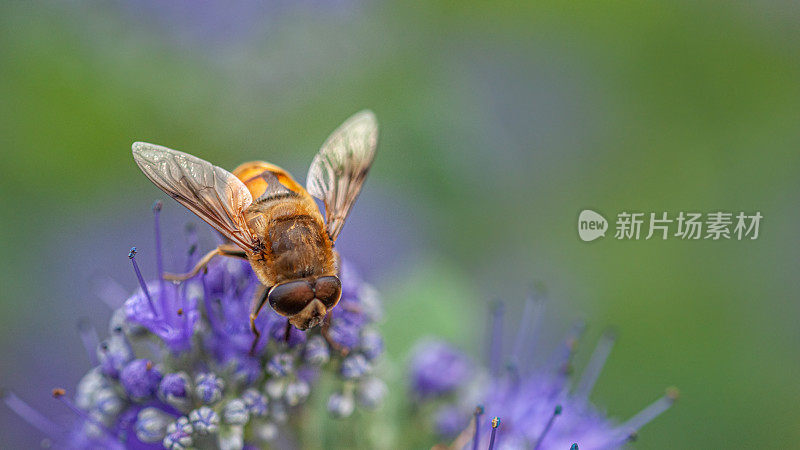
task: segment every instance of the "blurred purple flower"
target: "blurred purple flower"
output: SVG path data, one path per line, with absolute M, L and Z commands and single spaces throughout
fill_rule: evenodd
M 150 26 L 154 24 L 175 37 L 178 42 L 206 47 L 206 48 L 228 44 L 239 44 L 261 36 L 274 25 L 291 13 L 304 10 L 317 14 L 323 13 L 327 16 L 346 15 L 357 9 L 358 2 L 351 0 L 314 0 L 302 2 L 280 1 L 237 0 L 233 1 L 211 0 L 200 1 L 178 0 L 167 2 L 151 0 L 132 1 L 120 2 L 121 8 L 142 19 Z
M 530 348 L 543 307 L 541 303 L 528 300 L 511 351 L 508 355 L 502 355 L 502 307 L 495 308 L 490 343 L 489 367 L 470 366 L 466 355 L 444 343 L 432 342 L 419 344 L 411 360 L 412 389 L 420 404 L 433 404 L 435 428 L 442 438 L 456 438 L 452 448 L 460 448 L 470 442 L 472 448 L 509 449 L 528 448 L 539 450 L 551 449 L 564 450 L 577 443 L 584 448 L 613 449 L 622 447 L 636 436 L 639 429 L 669 408 L 677 397 L 677 390 L 669 389 L 667 394 L 624 423 L 617 423 L 591 404 L 588 398 L 613 345 L 613 336 L 608 332 L 596 348 L 582 376 L 574 386 L 570 381 L 571 360 L 582 326 L 577 326 L 545 367 L 536 367 L 531 361 L 532 355 L 523 356 L 523 348 Z M 446 393 L 455 393 L 448 397 L 435 396 Z M 505 370 L 500 364 L 505 359 Z
M 329 342 L 318 327 L 306 332 L 293 329 L 286 340 L 286 318 L 265 307 L 255 323 L 263 334 L 251 354 L 253 335 L 249 325 L 249 307 L 260 283 L 247 262 L 220 258 L 212 261 L 205 272 L 179 284 L 164 281 L 158 218 L 161 206 L 158 202 L 154 210 L 156 216 L 157 280 L 145 283 L 135 257 L 135 248 L 129 255 L 140 288 L 113 314 L 109 327 L 110 336 L 98 345 L 95 331 L 85 324 L 80 327 L 87 346 L 97 366 L 86 373 L 78 385 L 73 401 L 62 388 L 54 390 L 54 395 L 74 413 L 74 422 L 65 425 L 53 422 L 12 393 L 3 393 L 4 402 L 61 448 L 162 448 L 177 449 L 215 445 L 225 449 L 264 445 L 277 436 L 277 425 L 287 421 L 290 409 L 302 406 L 312 392 L 321 371 L 338 374 L 338 386 L 330 396 L 330 403 L 341 405 L 331 412 L 340 417 L 353 413 L 356 392 L 365 408 L 375 408 L 385 394 L 385 386 L 371 374 L 373 360 L 382 353 L 382 340 L 373 327 L 380 310 L 377 295 L 348 265 L 343 272 L 343 296 L 335 311 L 344 311 L 332 319 L 332 330 L 340 320 L 354 327 L 346 332 L 351 339 Z M 195 263 L 193 244 L 187 266 Z
M 420 342 L 412 352 L 414 356 L 410 362 L 411 388 L 416 395 L 423 398 L 450 393 L 467 383 L 476 371 L 472 362 L 466 355 L 445 342 L 428 340 Z

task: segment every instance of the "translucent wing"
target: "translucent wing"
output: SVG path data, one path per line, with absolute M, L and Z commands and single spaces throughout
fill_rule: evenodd
M 252 196 L 244 184 L 231 173 L 204 160 L 185 153 L 149 143 L 135 142 L 132 147 L 134 160 L 146 176 L 159 188 L 186 207 L 242 248 L 251 251 L 255 250 L 255 240 L 246 222 L 244 211 L 252 202 Z
M 361 111 L 350 118 L 329 136 L 312 162 L 306 181 L 306 189 L 313 196 L 323 201 L 325 205 L 325 217 L 328 236 L 335 241 L 343 226 L 346 218 L 359 193 L 373 160 L 377 144 L 378 134 L 378 124 L 372 111 Z

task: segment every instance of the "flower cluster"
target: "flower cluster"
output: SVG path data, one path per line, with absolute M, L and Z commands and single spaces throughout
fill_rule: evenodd
M 451 444 L 441 448 L 460 449 L 470 444 L 469 448 L 557 450 L 572 448 L 616 449 L 635 438 L 639 429 L 670 407 L 677 397 L 677 390 L 669 389 L 665 395 L 624 423 L 618 423 L 607 417 L 589 402 L 589 396 L 613 345 L 613 333 L 605 333 L 577 383 L 570 383 L 571 361 L 582 326 L 578 325 L 569 335 L 564 345 L 555 352 L 544 366 L 533 364 L 531 350 L 536 348 L 535 335 L 543 310 L 543 302 L 528 300 L 514 340 L 506 345 L 503 341 L 503 309 L 501 304 L 494 308 L 488 367 L 481 367 L 464 353 L 442 341 L 421 342 L 413 353 L 410 365 L 410 388 L 418 406 L 432 415 L 435 430 L 442 439 L 453 440 Z
M 383 382 L 372 374 L 374 364 L 383 352 L 383 340 L 373 327 L 380 315 L 380 304 L 376 292 L 362 281 L 346 263 L 342 269 L 342 298 L 323 326 L 304 332 L 289 326 L 286 319 L 265 306 L 255 322 L 262 336 L 256 343 L 249 324 L 250 304 L 261 285 L 246 261 L 219 257 L 211 261 L 203 272 L 181 283 L 164 281 L 158 221 L 160 205 L 156 205 L 157 280 L 146 282 L 141 274 L 134 249 L 128 254 L 141 287 L 112 314 L 107 339 L 97 345 L 95 366 L 80 380 L 72 400 L 62 388 L 52 393 L 75 412 L 75 424 L 65 427 L 49 420 L 12 393 L 3 394 L 6 404 L 64 448 L 206 448 L 241 449 L 249 445 L 260 446 L 279 438 L 292 410 L 301 406 L 311 394 L 322 371 L 335 372 L 338 386 L 328 399 L 328 409 L 336 418 L 352 415 L 357 403 L 366 408 L 378 407 L 387 390 Z M 196 238 L 192 232 L 187 269 L 196 262 Z M 92 346 L 94 331 L 83 325 L 84 342 Z

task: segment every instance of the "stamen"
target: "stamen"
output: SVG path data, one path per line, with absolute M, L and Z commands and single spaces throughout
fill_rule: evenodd
M 203 270 L 201 274 L 201 280 L 203 288 L 203 300 L 206 311 L 206 315 L 209 321 L 209 323 L 214 333 L 218 333 L 220 329 L 217 320 L 216 313 L 213 311 L 211 298 L 211 294 L 206 278 L 207 270 Z
M 87 413 L 87 412 L 82 409 L 77 407 L 66 395 L 66 390 L 62 388 L 54 388 L 52 391 L 52 396 L 63 403 L 73 412 L 82 419 L 91 423 L 96 426 L 104 432 L 111 438 L 115 438 L 116 436 L 107 426 Z
M 40 431 L 44 434 L 52 438 L 56 438 L 64 432 L 63 428 L 50 420 L 17 396 L 13 392 L 7 391 L 0 391 L 0 396 L 8 407 L 21 418 Z
M 491 373 L 496 376 L 499 375 L 502 358 L 502 326 L 504 310 L 503 302 L 497 301 L 492 308 L 491 332 L 489 346 L 489 360 Z
M 187 261 L 186 265 L 185 272 L 189 272 L 193 266 L 193 257 L 199 245 L 198 238 L 195 225 L 191 222 L 186 225 L 185 230 L 186 236 L 189 246 L 187 254 Z
M 159 285 L 159 301 L 161 310 L 165 316 L 168 323 L 172 323 L 171 318 L 167 312 L 168 311 L 167 304 L 168 297 L 165 291 L 165 284 L 163 268 L 163 261 L 160 224 L 160 212 L 163 206 L 162 201 L 158 200 L 153 203 L 154 223 L 154 228 L 156 252 L 156 259 L 157 273 Z
M 648 406 L 641 411 L 622 425 L 621 424 L 620 429 L 636 431 L 657 417 L 672 406 L 679 396 L 679 392 L 677 388 L 672 387 L 667 389 L 665 395 Z
M 540 447 L 546 436 L 550 430 L 557 416 L 561 415 L 562 409 L 562 405 L 556 405 L 554 411 L 537 440 L 533 450 L 538 450 Z
M 520 374 L 519 369 L 516 363 L 510 360 L 506 365 L 506 369 L 508 373 L 508 376 L 512 386 L 519 386 L 521 378 Z
M 187 304 L 188 300 L 186 293 L 186 282 L 182 287 L 182 293 L 180 296 L 180 307 L 177 311 L 178 316 L 183 318 L 183 326 L 184 336 L 191 337 L 190 323 L 190 319 L 188 314 L 184 314 L 184 312 L 188 306 Z
M 616 436 L 598 448 L 605 450 L 611 450 L 618 449 L 628 443 L 636 441 L 638 437 L 637 431 L 629 431 L 631 432 L 617 434 Z
M 670 408 L 679 397 L 679 392 L 677 388 L 672 387 L 667 389 L 665 395 L 648 406 L 626 422 L 618 427 L 619 431 L 614 438 L 601 448 L 617 448 L 623 445 L 627 442 L 635 441 L 638 437 L 637 433 L 639 429 L 657 417 L 665 411 Z
M 598 378 L 614 344 L 616 337 L 615 333 L 611 331 L 607 331 L 601 338 L 596 347 L 573 394 L 578 398 L 584 399 L 588 398 Z
M 163 264 L 161 242 L 160 217 L 160 212 L 163 206 L 162 201 L 158 200 L 153 203 L 154 221 L 155 242 L 156 250 L 156 259 L 158 278 L 163 285 Z
M 190 222 L 186 224 L 185 229 L 186 237 L 189 244 L 186 261 L 185 272 L 189 272 L 193 266 L 194 255 L 198 247 L 198 237 L 194 223 Z M 178 315 L 181 316 L 187 307 L 187 299 L 186 292 L 188 284 L 184 282 L 181 286 L 180 306 L 178 311 Z M 183 322 L 183 328 L 185 336 L 190 336 L 191 334 L 189 319 L 188 315 L 185 315 Z
M 484 412 L 484 406 L 478 405 L 474 412 L 474 417 L 475 427 L 473 441 L 473 447 L 472 445 L 473 450 L 477 450 L 479 440 L 480 432 L 479 434 L 480 428 L 480 417 Z
M 137 263 L 135 259 L 136 247 L 132 247 L 130 251 L 128 256 L 131 261 L 138 280 L 141 288 L 142 288 L 154 317 L 158 317 L 153 301 L 146 284 L 144 281 Z
M 553 366 L 557 367 L 561 376 L 557 381 L 561 382 L 565 381 L 567 376 L 572 372 L 572 366 L 571 362 L 575 352 L 580 335 L 585 331 L 585 324 L 582 322 L 577 322 L 572 328 L 566 339 L 562 348 L 555 353 Z
M 489 445 L 488 450 L 493 450 L 495 442 L 497 429 L 499 427 L 500 423 L 500 419 L 497 417 L 493 417 L 491 422 L 492 426 L 492 428 Z
M 115 310 L 123 305 L 125 299 L 129 294 L 126 289 L 121 286 L 117 281 L 109 277 L 94 277 L 91 282 L 91 291 L 96 296 L 112 310 Z
M 80 337 L 88 356 L 90 363 L 94 366 L 98 365 L 97 351 L 96 350 L 99 344 L 98 334 L 88 318 L 81 318 L 78 323 L 78 329 Z
M 537 297 L 529 296 L 526 300 L 518 329 L 511 356 L 511 362 L 519 363 L 523 348 L 527 348 L 529 351 L 534 347 L 529 340 L 535 335 L 538 330 L 542 313 L 544 309 L 544 302 Z

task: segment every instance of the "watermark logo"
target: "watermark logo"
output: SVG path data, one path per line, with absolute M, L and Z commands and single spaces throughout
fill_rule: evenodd
M 681 211 L 671 216 L 667 212 L 651 213 L 622 211 L 616 215 L 615 229 L 613 237 L 617 240 L 648 240 L 655 239 L 666 240 L 670 238 L 684 240 L 756 240 L 759 236 L 760 221 L 763 217 L 759 210 L 751 214 L 743 211 L 737 213 L 720 211 L 706 213 Z M 588 242 L 604 236 L 609 225 L 605 218 L 597 212 L 587 209 L 580 212 L 578 220 L 578 233 L 581 240 Z
M 589 242 L 604 236 L 608 228 L 608 222 L 601 214 L 589 209 L 587 209 L 580 212 L 578 219 L 578 233 L 581 240 Z

